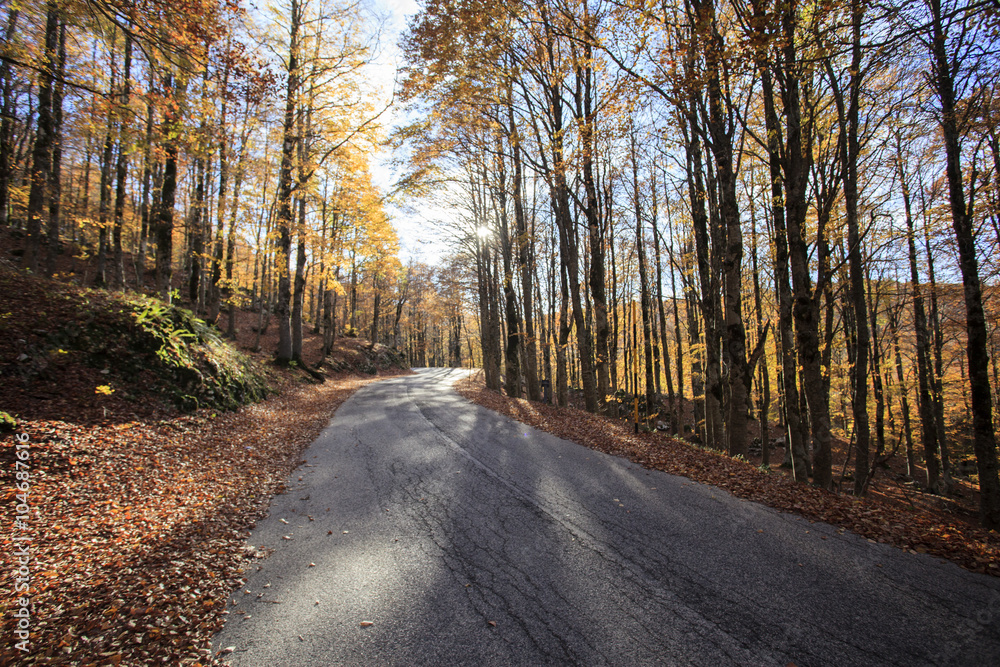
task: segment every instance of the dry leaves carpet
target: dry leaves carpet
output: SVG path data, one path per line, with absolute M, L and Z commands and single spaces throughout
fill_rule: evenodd
M 318 386 L 284 379 L 281 396 L 219 416 L 204 411 L 187 416 L 82 425 L 52 420 L 20 420 L 17 431 L 29 435 L 30 470 L 31 602 L 30 654 L 14 649 L 14 547 L 11 538 L 15 504 L 13 434 L 0 438 L 5 516 L 8 523 L 0 537 L 0 612 L 3 616 L 0 664 L 61 665 L 188 665 L 212 663 L 209 640 L 224 622 L 226 596 L 241 583 L 239 575 L 249 556 L 244 543 L 255 518 L 264 514 L 269 496 L 282 490 L 282 480 L 298 465 L 300 453 L 322 430 L 338 406 L 358 388 L 380 378 L 339 375 Z M 408 371 L 383 371 L 382 377 Z
M 925 553 L 951 561 L 971 571 L 1000 576 L 1000 536 L 921 510 L 895 507 L 871 498 L 860 499 L 795 482 L 784 474 L 763 471 L 750 464 L 715 451 L 704 449 L 660 433 L 633 433 L 631 423 L 592 414 L 573 408 L 562 408 L 509 397 L 487 389 L 480 374 L 457 382 L 455 386 L 459 393 L 476 403 L 536 428 L 599 451 L 626 458 L 647 468 L 659 470 L 722 488 L 737 497 L 848 529 L 873 541 L 889 544 L 914 553 Z

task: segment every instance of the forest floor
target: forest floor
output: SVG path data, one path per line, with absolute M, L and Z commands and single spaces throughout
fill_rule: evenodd
M 358 339 L 340 339 L 322 384 L 297 369 L 280 369 L 268 364 L 268 354 L 252 354 L 256 315 L 240 313 L 238 346 L 267 368 L 275 396 L 231 412 L 206 410 L 183 414 L 152 393 L 133 388 L 110 395 L 95 393 L 94 386 L 106 381 L 98 369 L 71 355 L 41 381 L 25 385 L 12 376 L 0 379 L 0 407 L 17 417 L 16 430 L 0 435 L 0 486 L 6 516 L 13 522 L 16 507 L 15 434 L 27 434 L 29 481 L 27 527 L 0 533 L 0 612 L 3 616 L 0 664 L 63 665 L 209 665 L 213 660 L 209 643 L 226 618 L 225 601 L 256 554 L 246 548 L 248 533 L 299 461 L 300 452 L 318 436 L 341 403 L 360 387 L 386 377 L 411 373 L 397 366 L 390 351 Z M 58 326 L 58 307 L 26 289 L 4 295 L 2 310 L 7 323 L 37 320 L 37 328 Z M 18 568 L 14 534 L 28 535 L 30 590 L 13 596 Z M 29 653 L 17 650 L 13 612 L 22 596 L 30 597 Z M 319 357 L 320 337 L 306 334 L 303 356 L 313 364 Z M 23 346 L 40 334 L 32 330 L 4 331 L 4 339 Z M 267 353 L 276 349 L 276 328 L 272 323 L 259 345 Z M 0 368 L 15 361 L 13 346 L 4 347 Z
M 643 466 L 720 487 L 739 498 L 755 501 L 781 511 L 798 514 L 812 521 L 822 521 L 856 533 L 872 541 L 888 544 L 915 553 L 923 553 L 951 561 L 966 569 L 1000 577 L 1000 535 L 980 529 L 974 524 L 975 513 L 967 506 L 975 497 L 968 488 L 961 489 L 962 497 L 944 498 L 904 486 L 891 469 L 879 471 L 864 499 L 795 482 L 780 466 L 783 450 L 772 450 L 772 468 L 761 468 L 758 460 L 742 461 L 661 432 L 633 432 L 632 422 L 592 414 L 575 407 L 561 408 L 524 399 L 514 399 L 486 388 L 481 372 L 456 383 L 456 389 L 469 400 L 531 426 L 591 448 L 628 459 Z M 841 467 L 847 453 L 841 443 L 838 447 Z

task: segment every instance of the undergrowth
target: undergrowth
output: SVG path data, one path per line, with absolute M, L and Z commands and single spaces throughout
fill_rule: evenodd
M 26 388 L 39 382 L 71 384 L 72 367 L 89 367 L 100 380 L 92 383 L 93 391 L 104 396 L 115 395 L 134 403 L 149 400 L 150 393 L 185 411 L 206 408 L 229 410 L 264 398 L 271 392 L 266 369 L 230 345 L 214 327 L 197 318 L 191 311 L 146 296 L 80 288 L 3 272 L 3 288 L 31 292 L 33 308 L 13 307 L 0 322 L 0 333 L 15 345 L 0 373 Z

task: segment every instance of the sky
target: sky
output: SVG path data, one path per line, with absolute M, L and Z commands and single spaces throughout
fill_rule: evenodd
M 446 250 L 443 243 L 435 239 L 431 229 L 432 219 L 447 215 L 443 210 L 430 207 L 422 208 L 420 212 L 407 211 L 391 205 L 388 210 L 400 238 L 400 258 L 405 264 L 412 258 L 432 264 L 441 258 Z M 381 81 L 387 100 L 394 85 L 397 65 L 402 65 L 402 57 L 396 42 L 406 30 L 407 19 L 419 11 L 420 7 L 416 0 L 372 0 L 377 12 L 385 16 L 387 20 L 381 42 L 380 58 L 372 65 L 373 77 Z M 392 152 L 384 148 L 374 159 L 372 165 L 373 180 L 386 191 L 390 191 L 398 175 L 391 166 Z M 391 120 L 387 123 L 390 127 L 405 121 L 404 111 L 400 105 L 391 110 Z

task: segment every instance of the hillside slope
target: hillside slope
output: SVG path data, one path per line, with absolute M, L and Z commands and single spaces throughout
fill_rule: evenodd
M 257 314 L 240 312 L 237 344 L 224 340 L 216 328 L 195 317 L 190 311 L 141 295 L 93 289 L 28 276 L 0 260 L 0 292 L 4 297 L 0 310 L 0 411 L 24 418 L 66 420 L 81 423 L 102 421 L 119 422 L 204 408 L 231 409 L 259 400 L 272 392 L 280 370 L 265 362 L 276 345 L 274 325 L 261 337 L 256 336 Z M 394 350 L 359 339 L 342 339 L 324 364 L 324 371 L 374 375 L 381 369 L 404 369 L 406 363 Z M 307 360 L 314 363 L 318 357 L 320 337 L 307 336 L 303 350 Z M 259 352 L 250 352 L 256 343 Z
M 81 288 L 59 282 L 30 277 L 7 265 L 0 264 L 0 293 L 5 295 L 0 311 L 0 410 L 26 417 L 91 421 L 95 419 L 126 420 L 149 415 L 153 411 L 174 409 L 188 411 L 202 407 L 229 409 L 264 398 L 269 391 L 268 370 L 224 341 L 217 331 L 185 310 L 139 295 Z

